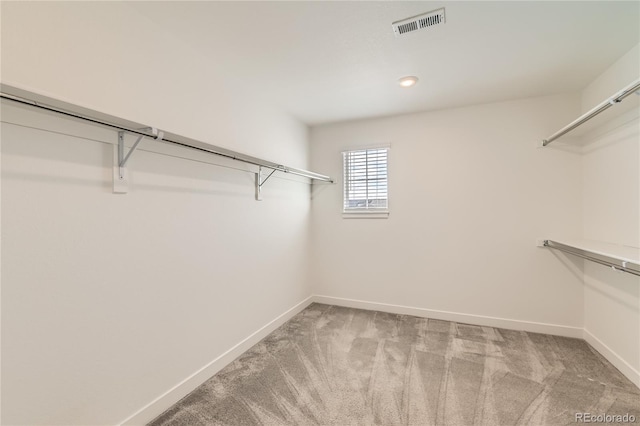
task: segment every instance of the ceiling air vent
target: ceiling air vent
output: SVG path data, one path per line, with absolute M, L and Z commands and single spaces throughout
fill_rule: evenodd
M 427 29 L 445 23 L 445 8 L 442 8 L 398 21 L 392 23 L 393 30 L 395 35 L 399 36 L 419 30 Z

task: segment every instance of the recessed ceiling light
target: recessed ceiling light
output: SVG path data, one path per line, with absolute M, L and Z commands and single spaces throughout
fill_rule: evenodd
M 413 86 L 418 82 L 418 78 L 414 76 L 407 76 L 400 79 L 399 78 L 399 83 L 401 87 L 409 87 Z

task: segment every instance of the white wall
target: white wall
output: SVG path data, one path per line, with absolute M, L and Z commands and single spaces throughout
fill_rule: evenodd
M 298 167 L 307 168 L 306 144 L 288 144 L 286 149 L 274 150 L 283 127 L 299 125 L 269 99 L 263 99 L 256 87 L 247 87 L 242 79 L 219 66 L 215 52 L 201 52 L 179 39 L 166 28 L 149 19 L 134 2 L 2 2 L 2 56 L 1 69 L 3 83 L 23 86 L 27 89 L 107 113 L 215 144 Z
M 535 247 L 536 238 L 552 235 L 579 236 L 582 232 L 582 189 L 580 156 L 564 150 L 538 149 L 535 144 L 577 115 L 580 108 L 578 95 L 562 95 L 448 110 L 314 127 L 311 132 L 312 167 L 336 176 L 341 176 L 341 151 L 354 147 L 391 143 L 389 162 L 390 214 L 388 219 L 343 219 L 341 215 L 342 181 L 330 187 L 314 188 L 312 204 L 313 272 L 315 293 L 332 297 L 426 309 L 433 315 L 440 311 L 477 315 L 468 319 L 473 322 L 496 324 L 485 317 L 498 317 L 509 321 L 497 322 L 504 326 L 532 328 L 528 322 L 551 324 L 547 331 L 565 333 L 565 327 L 582 327 L 582 308 L 583 292 L 581 262 L 566 266 L 553 252 Z
M 612 95 L 634 81 L 638 78 L 638 69 L 640 66 L 640 45 L 636 45 L 614 63 L 593 81 L 582 91 L 581 96 L 582 112 L 586 112 L 599 103 L 607 99 Z
M 254 201 L 253 174 L 240 164 L 145 141 L 129 162 L 132 184 L 129 195 L 111 194 L 112 148 L 115 132 L 2 103 L 2 424 L 115 424 L 125 419 L 310 295 L 307 272 L 310 195 L 308 182 L 274 177 L 265 185 L 263 202 Z M 2 81 L 106 112 L 294 166 L 308 167 L 307 127 L 262 101 L 236 89 L 232 98 L 216 75 L 214 59 L 200 56 L 153 26 L 126 3 L 2 3 Z M 143 150 L 159 151 L 198 160 L 190 161 Z M 212 161 L 226 167 L 212 166 L 197 161 Z
M 584 238 L 640 248 L 640 118 L 640 111 L 637 107 L 584 136 L 583 173 L 584 177 L 583 200 Z M 585 337 L 608 356 L 610 360 L 640 387 L 640 277 L 615 272 L 611 269 L 586 261 L 584 272 L 585 285 L 584 318 Z M 583 111 L 587 110 L 628 84 L 640 75 L 640 46 L 636 46 L 607 70 L 583 91 Z M 620 106 L 637 104 L 637 98 L 633 95 Z

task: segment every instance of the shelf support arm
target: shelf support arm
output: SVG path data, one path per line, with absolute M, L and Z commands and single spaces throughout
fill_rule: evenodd
M 138 138 L 127 152 L 124 142 L 124 139 L 126 131 L 118 131 L 118 135 L 117 152 L 114 153 L 114 193 L 128 193 L 127 180 L 126 165 L 129 159 L 144 137 L 152 137 L 156 140 L 161 141 L 164 137 L 164 133 L 155 128 L 149 127 L 140 129 L 139 132 L 150 132 L 151 135 L 138 133 Z
M 120 179 L 124 179 L 124 168 L 128 160 L 137 147 L 140 142 L 144 136 L 142 135 L 139 136 L 136 141 L 129 150 L 126 155 L 124 154 L 125 150 L 124 143 L 124 131 L 118 131 L 118 157 L 119 175 Z
M 118 157 L 119 175 L 120 179 L 124 179 L 124 169 L 126 164 L 130 157 L 137 147 L 140 142 L 147 135 L 139 135 L 136 141 L 125 155 L 124 137 L 125 131 L 118 131 Z M 154 137 L 155 140 L 162 140 L 164 136 L 164 133 L 155 128 L 150 127 L 148 128 L 139 129 L 142 131 L 150 131 Z
M 262 179 L 262 166 L 259 166 L 258 171 L 255 175 L 255 197 L 256 201 L 262 201 L 261 193 L 261 189 L 263 185 L 277 170 L 278 169 L 273 169 L 269 175 L 266 178 Z

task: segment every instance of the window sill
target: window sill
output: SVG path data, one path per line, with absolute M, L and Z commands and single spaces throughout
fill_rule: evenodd
M 345 219 L 387 219 L 389 215 L 389 211 L 380 212 L 376 212 L 358 211 L 356 212 L 343 212 L 342 216 L 344 220 Z

